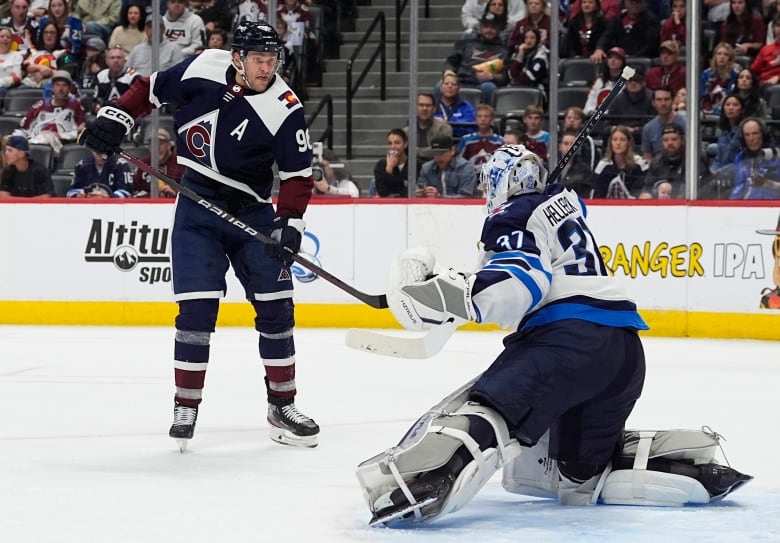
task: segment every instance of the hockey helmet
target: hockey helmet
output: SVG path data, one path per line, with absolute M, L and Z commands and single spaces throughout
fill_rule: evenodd
M 483 165 L 480 175 L 480 181 L 486 196 L 486 206 L 488 214 L 492 213 L 496 208 L 515 195 L 530 193 L 542 193 L 547 183 L 547 171 L 538 156 L 522 145 L 508 144 L 497 148 Z
M 235 29 L 231 46 L 231 50 L 238 53 L 241 59 L 245 58 L 248 52 L 252 51 L 261 52 L 272 52 L 277 54 L 277 58 L 280 65 L 283 61 L 283 54 L 284 44 L 273 27 L 266 22 L 243 21 Z

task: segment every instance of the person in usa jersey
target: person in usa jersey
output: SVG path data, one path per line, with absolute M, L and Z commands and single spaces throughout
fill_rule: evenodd
M 266 22 L 243 22 L 235 29 L 231 52 L 211 49 L 160 72 L 137 79 L 126 93 L 101 110 L 79 139 L 89 147 L 103 153 L 115 153 L 136 119 L 167 103 L 176 104 L 175 121 L 179 164 L 186 167 L 181 183 L 245 223 L 279 242 L 265 245 L 189 199 L 177 199 L 172 237 L 173 296 L 178 305 L 174 358 L 175 381 L 174 420 L 169 433 L 184 448 L 193 435 L 209 357 L 210 338 L 215 329 L 220 299 L 226 292 L 225 274 L 231 264 L 256 314 L 255 326 L 259 334 L 259 353 L 265 369 L 271 439 L 284 444 L 312 447 L 318 443 L 319 426 L 296 408 L 293 286 L 289 266 L 299 249 L 305 225 L 303 219 L 312 191 L 312 151 L 302 103 L 277 73 L 281 66 L 284 43 Z M 278 166 L 280 185 L 276 209 L 272 206 L 273 164 Z

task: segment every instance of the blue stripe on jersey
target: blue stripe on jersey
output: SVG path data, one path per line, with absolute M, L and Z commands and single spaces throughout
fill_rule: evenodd
M 564 301 L 551 303 L 524 318 L 518 329 L 530 328 L 566 319 L 576 319 L 583 320 L 606 326 L 629 328 L 637 330 L 645 330 L 650 329 L 637 312 L 635 304 L 626 300 L 607 302 L 598 299 L 595 303 L 583 303 L 573 302 L 571 297 Z M 575 297 L 591 300 L 585 297 Z

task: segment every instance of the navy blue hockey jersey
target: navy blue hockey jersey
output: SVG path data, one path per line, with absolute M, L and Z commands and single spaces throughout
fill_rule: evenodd
M 479 322 L 496 322 L 509 329 L 523 329 L 565 319 L 580 319 L 604 325 L 642 330 L 648 328 L 637 311 L 635 303 L 629 299 L 617 281 L 608 275 L 596 242 L 585 222 L 587 212 L 584 202 L 573 192 L 558 185 L 550 185 L 544 194 L 528 194 L 513 198 L 497 208 L 485 221 L 480 239 L 481 260 L 472 294 Z

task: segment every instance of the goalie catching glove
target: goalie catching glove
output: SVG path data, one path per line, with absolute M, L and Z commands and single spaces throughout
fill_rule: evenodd
M 389 306 L 397 321 L 406 329 L 418 331 L 449 322 L 453 322 L 458 325 L 471 321 L 478 321 L 478 314 L 471 300 L 471 292 L 476 276 L 460 273 L 451 268 L 445 269 L 435 268 L 435 257 L 425 248 L 417 248 L 405 251 L 391 265 L 389 276 L 388 295 Z
M 78 143 L 100 153 L 109 154 L 119 153 L 121 144 L 134 125 L 132 117 L 126 111 L 114 106 L 103 106 L 98 112 L 96 119 L 87 126 L 79 136 Z

